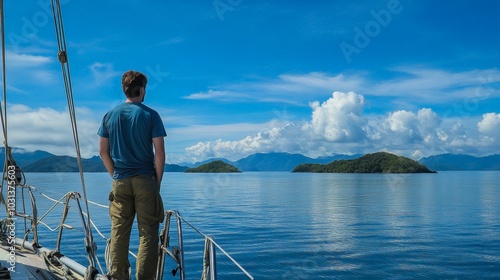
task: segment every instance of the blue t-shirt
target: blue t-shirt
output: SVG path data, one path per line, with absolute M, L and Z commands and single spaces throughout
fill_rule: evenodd
M 155 175 L 154 155 L 152 139 L 158 137 L 166 137 L 166 132 L 159 114 L 154 110 L 141 103 L 123 103 L 110 110 L 103 118 L 102 122 L 97 134 L 102 137 L 109 139 L 111 156 L 114 163 L 114 170 L 113 179 L 120 179 L 141 174 L 148 174 Z

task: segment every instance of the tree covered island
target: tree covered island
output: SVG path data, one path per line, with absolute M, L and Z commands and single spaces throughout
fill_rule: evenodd
M 431 171 L 425 166 L 411 159 L 385 152 L 378 152 L 376 153 L 368 154 L 359 158 L 350 160 L 337 160 L 327 164 L 300 164 L 295 167 L 292 172 L 302 172 L 325 173 L 436 173 L 435 171 Z
M 242 172 L 232 165 L 228 164 L 221 160 L 217 160 L 198 166 L 200 167 L 193 168 L 189 168 L 184 172 L 191 173 L 229 173 Z

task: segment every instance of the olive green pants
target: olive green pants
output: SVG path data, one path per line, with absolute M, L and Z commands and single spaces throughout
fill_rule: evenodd
M 114 279 L 128 279 L 128 256 L 130 236 L 135 214 L 137 214 L 137 218 L 139 237 L 139 245 L 136 263 L 136 280 L 143 280 L 155 279 L 159 249 L 159 223 L 163 221 L 164 215 L 163 204 L 159 191 L 159 187 L 154 177 L 150 175 L 138 175 L 131 177 L 117 180 L 113 180 L 112 191 L 109 196 L 110 204 L 109 212 L 111 220 L 110 255 L 110 265 L 108 274 Z

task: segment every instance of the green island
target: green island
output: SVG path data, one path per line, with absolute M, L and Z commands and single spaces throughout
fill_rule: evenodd
M 217 160 L 210 162 L 199 166 L 199 167 L 193 168 L 189 168 L 184 172 L 189 173 L 233 173 L 242 172 L 232 165 L 228 164 L 221 160 Z
M 378 152 L 376 153 L 368 154 L 359 158 L 350 160 L 339 160 L 331 162 L 327 164 L 300 164 L 295 167 L 292 172 L 332 173 L 438 173 L 435 171 L 431 171 L 425 166 L 411 159 L 385 152 Z

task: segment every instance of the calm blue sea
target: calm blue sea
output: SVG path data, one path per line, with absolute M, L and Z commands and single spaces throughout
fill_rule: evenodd
M 436 174 L 319 174 L 276 172 L 246 172 L 238 174 L 210 174 L 166 173 L 162 188 L 165 209 L 177 209 L 184 218 L 204 233 L 214 235 L 217 242 L 257 279 L 413 279 L 417 278 L 448 279 L 500 279 L 500 171 L 476 172 L 440 172 Z M 82 191 L 78 173 L 27 173 L 28 183 L 37 187 L 39 191 L 58 199 L 68 190 Z M 186 267 L 188 279 L 200 279 L 204 238 L 187 226 L 183 224 Z M 75 229 L 65 231 L 62 252 L 85 263 L 81 225 L 76 215 L 70 216 L 68 221 Z M 111 181 L 106 173 L 86 173 L 85 178 L 89 200 L 106 205 Z M 219 279 L 248 279 L 218 250 L 218 265 Z M 109 224 L 107 210 L 91 205 L 90 213 L 93 220 L 104 235 L 109 236 Z M 51 236 L 44 229 L 40 244 L 52 248 L 56 233 Z M 39 217 L 53 204 L 38 195 Z M 94 230 L 94 237 L 98 244 L 99 254 L 103 258 L 104 240 Z M 61 220 L 57 215 L 48 214 L 44 219 L 54 227 Z M 165 279 L 173 279 L 169 273 L 175 266 L 170 260 L 165 267 Z M 133 237 L 131 250 L 136 251 L 138 241 Z M 71 211 L 78 206 L 73 202 Z

